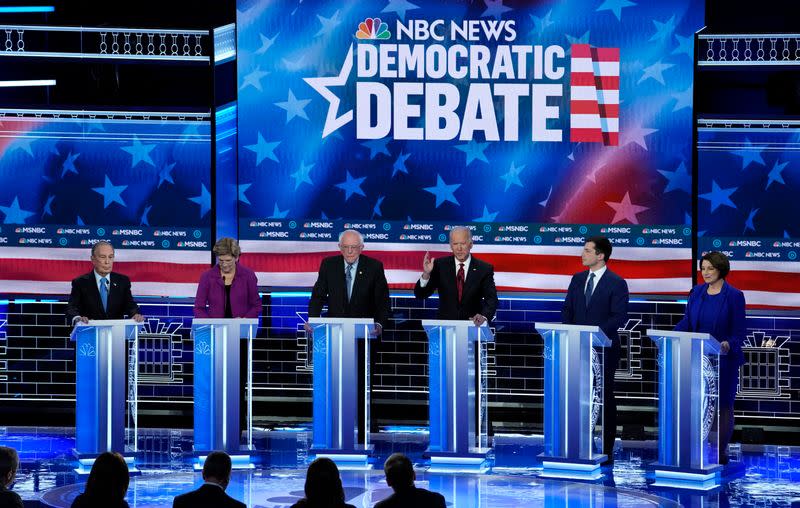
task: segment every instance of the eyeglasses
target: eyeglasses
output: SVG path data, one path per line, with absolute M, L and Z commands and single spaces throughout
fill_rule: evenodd
M 217 259 L 219 264 L 231 264 L 235 263 L 236 259 L 234 258 L 226 259 L 220 258 L 218 257 Z
M 339 246 L 341 250 L 346 251 L 357 251 L 359 250 L 364 246 L 360 245 L 346 245 L 340 244 Z

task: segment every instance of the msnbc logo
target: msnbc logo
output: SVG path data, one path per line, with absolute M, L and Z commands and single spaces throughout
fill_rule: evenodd
M 356 39 L 362 39 L 373 40 L 377 39 L 384 40 L 389 39 L 391 35 L 388 29 L 388 25 L 379 18 L 367 18 L 359 24 L 359 28 L 355 35 Z

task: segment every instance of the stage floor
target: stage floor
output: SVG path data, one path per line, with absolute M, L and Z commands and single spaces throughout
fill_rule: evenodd
M 800 497 L 800 449 L 780 446 L 753 447 L 733 456 L 743 465 L 742 471 L 727 477 L 719 488 L 709 492 L 701 492 L 653 487 L 652 473 L 646 466 L 655 459 L 655 443 L 625 443 L 617 453 L 614 468 L 608 468 L 604 479 L 593 483 L 541 479 L 536 476 L 542 467 L 535 456 L 542 451 L 541 438 L 509 435 L 496 436 L 492 471 L 483 475 L 427 473 L 423 455 L 428 433 L 408 428 L 395 428 L 375 434 L 376 468 L 370 471 L 343 471 L 342 476 L 348 502 L 358 507 L 370 507 L 391 493 L 384 481 L 380 465 L 390 453 L 399 451 L 408 454 L 418 467 L 418 484 L 443 494 L 450 508 L 517 508 L 539 506 L 616 506 L 631 507 L 664 506 L 788 506 Z M 0 428 L 0 443 L 19 450 L 22 464 L 14 489 L 27 501 L 38 501 L 48 507 L 69 507 L 75 496 L 83 490 L 83 480 L 71 471 L 75 464 L 70 455 L 74 442 L 73 429 L 39 428 Z M 234 472 L 228 492 L 252 508 L 286 508 L 302 496 L 310 434 L 306 429 L 280 429 L 256 432 L 257 449 L 268 449 L 256 470 Z M 140 432 L 139 447 L 148 451 L 138 454 L 137 463 L 143 474 L 132 478 L 127 498 L 131 508 L 170 507 L 174 496 L 202 483 L 199 473 L 191 471 L 191 433 L 184 431 L 148 429 Z

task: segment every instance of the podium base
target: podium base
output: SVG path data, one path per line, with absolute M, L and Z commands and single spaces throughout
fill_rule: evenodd
M 96 459 L 101 453 L 82 453 L 75 449 L 72 449 L 72 455 L 78 460 L 78 466 L 72 470 L 81 477 L 89 475 L 92 467 Z M 141 471 L 136 467 L 135 460 L 135 455 L 132 453 L 122 453 L 130 476 L 137 476 L 141 474 Z
M 539 456 L 543 462 L 543 469 L 539 476 L 545 478 L 585 480 L 598 480 L 604 477 L 601 464 L 607 460 L 607 455 L 597 455 L 589 459 L 576 459 L 560 457 L 553 457 L 540 454 Z
M 424 455 L 430 457 L 431 464 L 427 472 L 436 473 L 471 473 L 480 474 L 489 471 L 489 464 L 487 458 L 490 448 L 485 449 L 475 448 L 466 453 L 431 451 L 426 452 Z
M 259 453 L 253 450 L 243 449 L 233 453 L 227 452 L 230 456 L 233 470 L 250 470 L 255 469 L 255 465 L 254 456 Z M 195 450 L 193 460 L 193 471 L 202 471 L 206 459 L 210 451 L 199 451 Z
M 724 467 L 720 465 L 716 465 L 702 469 L 682 468 L 657 464 L 654 467 L 654 473 L 655 481 L 652 486 L 708 491 L 718 487 L 721 483 Z
M 375 448 L 371 445 L 366 447 L 360 446 L 351 450 L 322 448 L 312 447 L 309 451 L 311 461 L 317 458 L 327 458 L 332 460 L 340 470 L 367 470 L 372 469 L 372 465 L 368 461 Z

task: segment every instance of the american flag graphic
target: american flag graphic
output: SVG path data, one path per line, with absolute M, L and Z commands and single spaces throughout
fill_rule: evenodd
M 594 48 L 587 44 L 572 44 L 571 49 L 571 69 L 570 88 L 571 92 L 570 109 L 570 141 L 575 142 L 602 142 L 606 146 L 619 146 L 619 101 L 620 79 L 620 55 L 619 48 Z

